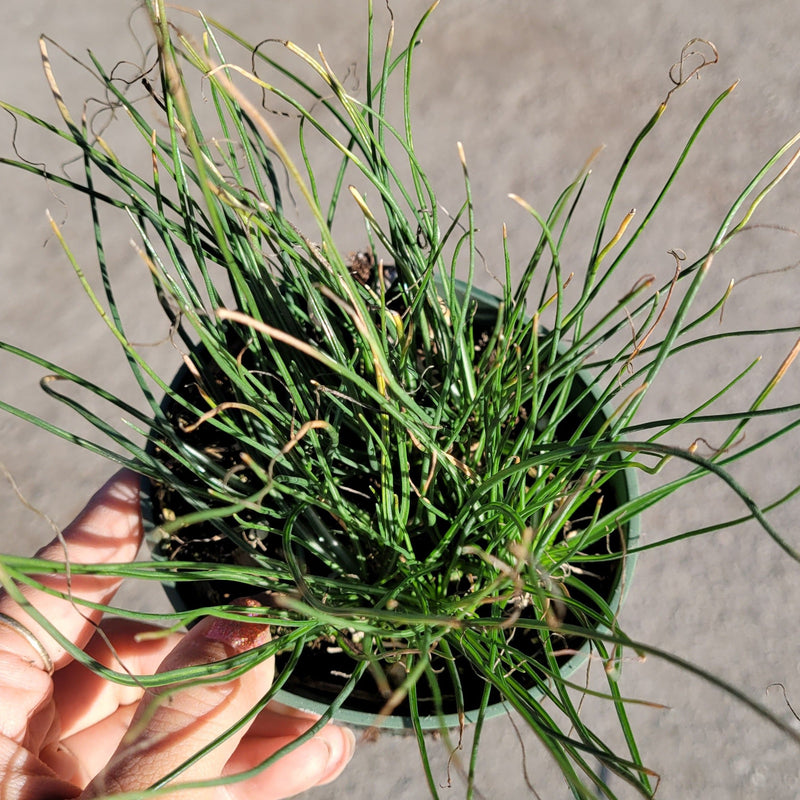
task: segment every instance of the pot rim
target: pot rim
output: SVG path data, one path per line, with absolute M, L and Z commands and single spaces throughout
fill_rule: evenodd
M 401 732 L 414 728 L 414 722 L 410 717 L 402 715 L 379 717 L 376 713 L 349 709 L 342 706 L 335 713 L 334 720 L 360 728 L 378 727 L 387 731 Z M 607 603 L 614 615 L 618 614 L 628 594 L 637 558 L 637 553 L 629 553 L 619 567 Z M 153 559 L 158 559 L 156 532 L 158 528 L 154 516 L 150 480 L 142 476 L 140 491 L 140 500 L 146 540 Z M 479 711 L 475 708 L 464 710 L 463 716 L 456 713 L 434 714 L 419 717 L 420 728 L 427 731 L 458 728 L 462 723 L 472 724 L 478 721 Z M 306 698 L 284 689 L 279 689 L 274 699 L 298 710 L 321 716 L 329 710 L 329 704 Z M 628 468 L 618 472 L 614 479 L 617 496 L 624 502 L 639 495 L 637 476 L 634 469 Z M 592 641 L 588 638 L 581 648 L 560 667 L 559 674 L 565 681 L 586 663 L 592 648 Z M 641 531 L 640 516 L 636 515 L 627 522 L 624 531 L 626 550 L 634 548 L 638 542 Z M 189 610 L 177 590 L 175 582 L 162 581 L 161 585 L 175 611 Z M 497 297 L 474 286 L 470 295 L 488 309 L 498 309 L 500 302 Z M 505 701 L 501 700 L 485 708 L 484 720 L 507 713 L 508 707 Z M 574 375 L 589 388 L 591 398 L 598 399 L 590 375 L 579 369 Z M 184 380 L 188 368 L 182 365 L 173 379 L 173 386 Z M 545 696 L 542 690 L 532 686 L 528 693 L 540 700 Z M 609 419 L 612 410 L 604 405 L 600 410 L 602 419 Z M 594 628 L 599 633 L 609 633 L 610 629 L 604 624 Z

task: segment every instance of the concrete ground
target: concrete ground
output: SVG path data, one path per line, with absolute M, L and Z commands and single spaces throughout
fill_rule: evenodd
M 415 104 L 416 143 L 446 206 L 459 203 L 461 176 L 455 141 L 465 143 L 482 232 L 481 247 L 490 267 L 501 264 L 500 224 L 508 222 L 512 255 L 521 263 L 537 231 L 506 193 L 516 192 L 544 212 L 599 144 L 607 145 L 597 161 L 568 249 L 570 269 L 580 270 L 592 241 L 593 225 L 612 176 L 629 143 L 671 87 L 666 75 L 684 43 L 696 36 L 714 41 L 721 61 L 672 98 L 667 114 L 631 172 L 612 214 L 611 228 L 633 205 L 643 211 L 656 195 L 693 124 L 716 95 L 739 78 L 742 82 L 709 123 L 673 192 L 614 290 L 622 291 L 650 272 L 667 281 L 674 267 L 669 248 L 695 254 L 709 241 L 732 198 L 773 150 L 800 128 L 799 4 L 787 0 L 648 3 L 506 0 L 443 0 L 427 27 L 416 60 Z M 746 525 L 642 554 L 621 622 L 629 633 L 713 671 L 787 721 L 793 721 L 780 693 L 766 687 L 780 681 L 800 709 L 800 647 L 795 626 L 800 599 L 800 568 L 755 526 Z M 788 800 L 800 795 L 799 747 L 731 697 L 655 658 L 625 665 L 625 693 L 669 706 L 669 710 L 640 707 L 633 714 L 646 762 L 662 776 L 659 798 Z M 23 345 L 123 393 L 132 390 L 114 343 L 92 311 L 48 227 L 43 210 L 49 208 L 77 250 L 91 265 L 85 207 L 78 199 L 20 172 L 0 170 L 0 338 Z M 109 67 L 119 59 L 141 60 L 127 22 L 134 2 L 29 0 L 0 4 L 0 98 L 56 119 L 40 65 L 36 36 L 43 30 L 76 55 L 91 47 Z M 254 40 L 288 37 L 311 49 L 319 41 L 332 65 L 356 94 L 363 76 L 363 25 L 366 4 L 352 0 L 295 0 L 291 3 L 209 0 L 202 7 Z M 111 471 L 109 464 L 8 416 L 0 416 L 0 458 L 28 500 L 61 526 Z M 362 746 L 338 783 L 307 793 L 310 800 L 386 798 L 413 800 L 427 796 L 413 740 L 388 736 Z M 478 784 L 484 797 L 529 797 L 524 768 L 542 799 L 568 796 L 532 735 L 519 740 L 508 718 L 487 724 Z M 658 419 L 690 408 L 760 352 L 738 344 L 677 365 L 654 390 L 645 412 Z M 726 307 L 726 321 L 753 327 L 799 324 L 800 270 L 748 279 Z M 784 267 L 800 259 L 797 236 L 775 228 L 747 233 L 715 261 L 711 284 L 718 297 L 729 280 Z M 745 512 L 731 493 L 710 485 L 672 501 L 643 520 L 648 542 Z M 121 295 L 136 315 L 139 341 L 160 341 L 164 327 L 142 299 L 150 291 L 123 219 L 109 220 L 106 240 Z M 785 438 L 738 479 L 764 504 L 798 482 L 797 436 Z M 0 479 L 0 550 L 26 554 L 51 536 L 48 524 L 22 504 Z M 0 397 L 67 425 L 71 415 L 42 396 L 36 384 L 41 370 L 0 358 Z M 761 222 L 797 229 L 800 185 L 791 175 L 761 210 Z M 97 85 L 51 46 L 68 100 L 78 114 L 83 97 L 97 95 Z M 58 167 L 71 156 L 40 134 L 20 133 L 16 144 L 21 157 Z M 760 376 L 770 376 L 795 341 L 790 333 L 764 344 Z M 395 2 L 399 41 L 405 40 L 426 2 Z M 797 547 L 797 503 L 774 514 L 773 522 Z M 163 597 L 142 596 L 131 586 L 124 601 L 155 610 L 167 608 Z M 800 383 L 795 368 L 774 403 L 796 402 Z M 0 152 L 10 155 L 13 121 L 0 113 Z M 153 347 L 153 360 L 167 372 L 176 360 L 170 347 Z M 435 759 L 441 785 L 446 784 L 446 754 Z M 462 797 L 458 776 L 442 797 Z M 608 708 L 598 725 L 613 730 Z M 116 134 L 115 147 L 125 148 L 125 132 Z M 742 388 L 741 405 L 753 397 Z M 385 21 L 383 2 L 375 11 Z

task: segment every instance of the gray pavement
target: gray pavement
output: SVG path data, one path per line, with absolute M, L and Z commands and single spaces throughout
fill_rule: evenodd
M 686 41 L 699 35 L 717 44 L 721 62 L 673 97 L 665 119 L 637 162 L 615 208 L 618 220 L 633 205 L 644 210 L 660 187 L 693 123 L 716 95 L 739 78 L 742 82 L 711 121 L 667 203 L 613 293 L 651 272 L 666 281 L 673 270 L 670 247 L 694 253 L 709 240 L 729 202 L 771 151 L 800 128 L 799 5 L 789 0 L 649 3 L 506 0 L 443 0 L 430 22 L 416 57 L 415 107 L 416 143 L 446 206 L 459 202 L 461 178 L 455 143 L 464 142 L 478 208 L 482 249 L 490 266 L 501 264 L 500 224 L 509 224 L 512 255 L 523 260 L 537 232 L 506 193 L 517 192 L 543 212 L 599 144 L 604 144 L 574 228 L 567 259 L 585 264 L 595 218 L 612 175 L 629 142 L 670 88 L 665 74 Z M 714 671 L 789 721 L 791 716 L 780 694 L 765 688 L 780 680 L 800 709 L 800 647 L 795 626 L 800 598 L 800 567 L 754 526 L 741 527 L 642 555 L 621 621 L 628 632 Z M 627 694 L 667 705 L 670 710 L 641 707 L 633 713 L 646 762 L 662 776 L 661 799 L 790 799 L 800 795 L 799 748 L 730 697 L 654 658 L 625 665 Z M 43 210 L 49 208 L 80 255 L 91 265 L 85 204 L 32 178 L 5 170 L 0 175 L 0 334 L 124 393 L 134 394 L 113 341 L 94 314 L 50 232 Z M 31 0 L 0 6 L 0 98 L 56 118 L 41 69 L 36 37 L 44 30 L 75 54 L 92 47 L 108 66 L 121 58 L 141 59 L 126 22 L 133 2 Z M 253 38 L 286 37 L 312 48 L 320 41 L 331 64 L 357 88 L 363 72 L 362 29 L 366 4 L 353 0 L 209 1 L 202 8 Z M 62 525 L 111 471 L 110 465 L 10 417 L 0 416 L 0 458 L 30 502 Z M 350 768 L 336 784 L 307 793 L 309 798 L 413 800 L 427 796 L 414 741 L 388 735 L 359 749 Z M 523 744 L 528 776 L 543 799 L 567 797 L 551 765 L 528 733 L 520 742 L 507 718 L 486 725 L 479 785 L 486 798 L 532 797 L 524 779 Z M 705 395 L 706 378 L 721 383 L 750 351 L 727 351 L 677 364 L 655 390 L 647 410 L 656 417 L 686 408 Z M 135 314 L 138 340 L 156 343 L 165 335 L 159 315 L 145 301 L 149 282 L 129 244 L 131 233 L 123 219 L 109 220 L 106 241 L 125 305 Z M 799 270 L 747 281 L 725 310 L 752 326 L 798 324 Z M 716 262 L 711 280 L 720 293 L 730 278 L 786 266 L 800 259 L 798 237 L 772 229 L 748 233 Z M 711 486 L 692 491 L 643 520 L 648 542 L 743 511 L 730 493 Z M 49 524 L 18 501 L 7 483 L 0 479 L 0 550 L 27 554 L 50 537 Z M 796 438 L 784 441 L 740 479 L 764 503 L 796 483 L 799 461 Z M 66 424 L 71 415 L 43 397 L 36 384 L 41 371 L 1 358 L 0 396 Z M 764 222 L 798 229 L 800 182 L 792 175 L 760 214 Z M 73 108 L 97 90 L 84 73 L 51 48 Z M 23 157 L 59 166 L 67 157 L 39 134 L 17 139 Z M 426 2 L 395 2 L 399 39 L 404 41 Z M 763 352 L 762 377 L 771 374 L 794 341 L 789 335 Z M 776 514 L 773 522 L 798 546 L 797 504 Z M 165 600 L 128 587 L 124 599 L 142 608 L 164 610 Z M 796 402 L 800 380 L 794 372 L 775 402 Z M 176 359 L 169 347 L 153 346 L 153 359 L 167 371 Z M 0 151 L 8 153 L 13 122 L 0 113 Z M 614 730 L 610 711 L 587 704 L 601 729 Z M 112 125 L 111 144 L 121 150 L 134 141 Z M 446 781 L 446 753 L 435 760 L 442 786 Z M 442 797 L 462 797 L 458 776 Z

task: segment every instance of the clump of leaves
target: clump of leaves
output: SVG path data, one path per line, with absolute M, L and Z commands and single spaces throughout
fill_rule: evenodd
M 307 648 L 340 649 L 339 682 L 312 734 L 344 705 L 366 708 L 377 724 L 395 710 L 416 730 L 431 793 L 439 796 L 423 728 L 477 722 L 467 793 L 472 796 L 482 722 L 498 700 L 517 711 L 561 768 L 575 797 L 591 797 L 595 787 L 613 796 L 596 762 L 651 797 L 654 777 L 640 757 L 617 680 L 625 651 L 657 653 L 724 686 L 720 680 L 651 647 L 631 642 L 617 626 L 617 610 L 629 578 L 641 512 L 705 476 L 724 481 L 756 521 L 794 558 L 798 556 L 727 469 L 797 427 L 796 408 L 767 409 L 764 403 L 798 352 L 797 346 L 746 409 L 712 417 L 705 410 L 738 383 L 711 387 L 706 401 L 670 420 L 642 420 L 637 412 L 662 367 L 676 353 L 738 335 L 764 336 L 770 330 L 694 334 L 727 300 L 705 297 L 703 281 L 714 258 L 749 222 L 757 206 L 793 165 L 796 136 L 766 162 L 733 203 L 700 259 L 680 266 L 667 286 L 641 281 L 617 301 L 598 309 L 601 290 L 627 259 L 670 188 L 706 122 L 731 90 L 721 93 L 698 122 L 649 209 L 606 232 L 615 198 L 631 161 L 667 108 L 670 92 L 633 143 L 608 193 L 578 292 L 567 292 L 560 254 L 589 172 L 581 172 L 544 217 L 517 196 L 542 234 L 521 272 L 512 261 L 503 235 L 504 280 L 496 298 L 475 287 L 478 254 L 469 170 L 459 145 L 465 200 L 453 216 L 443 214 L 413 145 L 410 96 L 413 55 L 426 14 L 406 46 L 395 53 L 392 27 L 383 50 L 376 48 L 372 3 L 368 3 L 366 79 L 362 98 L 351 95 L 320 53 L 315 57 L 288 41 L 254 45 L 204 16 L 198 42 L 168 20 L 162 0 L 147 0 L 155 35 L 154 66 L 139 77 L 150 98 L 150 118 L 118 79 L 93 57 L 91 67 L 117 110 L 124 110 L 153 161 L 150 173 L 137 173 L 64 104 L 42 40 L 46 74 L 64 122 L 60 129 L 8 103 L 2 108 L 77 145 L 85 169 L 79 181 L 16 158 L 2 161 L 78 191 L 89 200 L 105 297 L 96 295 L 58 225 L 52 225 L 82 284 L 120 345 L 145 401 L 146 411 L 9 342 L 0 345 L 123 413 L 125 424 L 116 425 L 50 380 L 43 388 L 93 424 L 108 442 L 80 437 L 0 401 L 1 407 L 149 478 L 159 507 L 155 543 L 161 562 L 103 567 L 118 575 L 174 583 L 186 598 L 198 584 L 212 584 L 212 599 L 175 613 L 176 625 L 204 614 L 236 615 L 233 594 L 264 592 L 263 619 L 276 627 L 274 641 L 223 666 L 242 669 L 279 651 L 283 667 L 266 702 L 286 684 L 309 685 Z M 126 333 L 102 243 L 101 207 L 127 214 L 185 364 L 177 379 L 158 374 Z M 569 678 L 579 652 L 606 663 L 604 695 L 618 720 L 624 746 L 618 753 L 585 726 L 579 710 L 588 691 Z M 729 427 L 712 456 L 663 443 L 681 425 L 714 420 Z M 334 222 L 355 203 L 366 248 L 346 254 L 333 234 Z M 636 491 L 636 471 L 654 472 L 668 458 L 684 460 L 689 469 L 645 492 Z M 3 556 L 8 581 L 27 581 L 62 566 Z M 274 102 L 296 114 L 298 143 L 292 152 L 274 131 Z M 736 447 L 750 419 L 778 413 L 780 431 Z M 225 60 L 222 38 L 250 54 L 247 67 Z M 341 161 L 332 186 L 323 193 L 318 164 Z M 283 184 L 286 175 L 309 221 L 302 230 Z M 401 97 L 400 125 L 390 123 L 390 89 Z M 213 119 L 198 114 L 192 91 L 199 86 Z M 674 73 L 676 89 L 694 75 L 682 66 Z M 104 669 L 109 679 L 128 683 L 132 676 Z M 277 47 L 295 61 L 289 65 L 271 55 Z M 763 707 L 726 687 L 766 717 Z M 98 567 L 70 565 L 74 574 Z

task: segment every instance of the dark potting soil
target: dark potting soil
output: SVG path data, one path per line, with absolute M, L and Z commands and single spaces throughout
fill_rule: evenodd
M 303 652 L 284 688 L 297 695 L 321 702 L 331 702 L 340 692 L 352 673 L 354 662 L 334 641 L 319 641 Z M 169 560 L 218 563 L 247 562 L 247 542 L 242 542 L 244 548 L 214 525 L 202 524 L 185 528 L 158 544 L 159 556 Z M 229 582 L 193 580 L 176 582 L 175 592 L 188 609 L 229 603 L 237 598 L 257 594 L 270 587 Z M 180 435 L 188 445 L 212 459 L 223 472 L 240 465 L 241 445 L 207 423 Z M 155 485 L 151 487 L 153 521 L 158 524 L 195 510 L 173 486 Z M 610 599 L 621 578 L 623 568 L 619 561 L 600 561 L 591 567 L 593 574 L 582 574 L 582 581 L 602 597 Z M 387 701 L 368 671 L 345 702 L 346 708 L 377 714 Z M 477 673 L 467 660 L 456 655 L 456 664 L 465 698 L 475 697 L 473 708 L 478 705 L 485 687 L 485 679 Z M 515 628 L 513 646 L 533 659 L 544 660 L 539 635 L 534 629 Z M 204 408 L 204 402 L 195 380 L 187 368 L 182 368 L 172 385 L 195 408 Z M 603 509 L 615 508 L 628 497 L 622 474 L 618 475 L 597 491 L 603 496 Z M 174 402 L 165 401 L 163 408 L 172 426 L 179 432 L 191 427 L 197 417 Z M 433 694 L 423 679 L 418 685 L 418 709 L 422 716 L 436 715 L 437 709 Z M 585 551 L 587 555 L 601 555 L 622 550 L 621 532 L 616 531 L 609 541 L 599 542 Z M 224 397 L 226 379 L 221 370 L 210 367 L 203 371 L 204 382 L 215 384 L 215 398 Z M 445 713 L 456 713 L 456 699 L 446 679 L 440 685 L 442 709 Z M 180 476 L 182 468 L 177 462 L 151 442 L 150 450 Z M 573 519 L 590 518 L 597 502 L 595 497 L 573 515 Z M 406 675 L 401 666 L 395 675 L 391 664 L 384 666 L 391 684 L 398 685 Z M 578 650 L 584 645 L 582 640 L 563 640 L 563 651 Z M 279 544 L 263 554 L 282 561 L 284 555 Z M 404 700 L 393 713 L 409 717 L 408 702 Z M 584 419 L 579 410 L 575 420 L 566 419 L 562 424 L 567 428 Z M 312 575 L 317 566 L 312 557 L 306 559 L 306 568 Z M 519 672 L 520 681 L 530 689 L 534 681 Z M 278 670 L 287 661 L 288 655 L 278 655 Z M 568 612 L 564 622 L 578 623 Z M 493 689 L 492 704 L 501 699 Z M 559 656 L 559 663 L 567 662 L 569 655 Z M 440 660 L 443 674 L 447 672 L 444 662 Z M 589 603 L 588 598 L 575 597 Z

